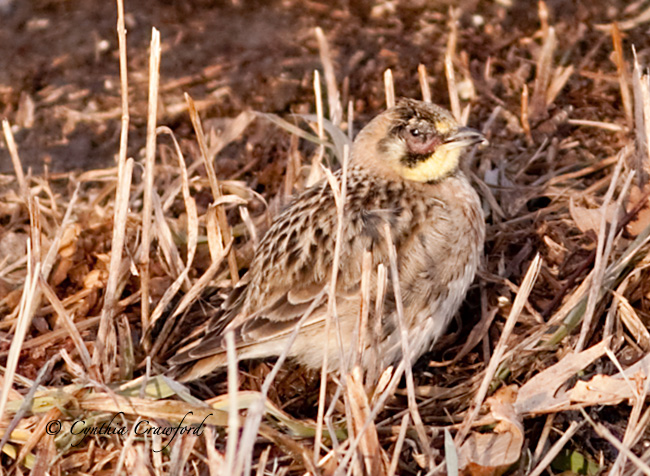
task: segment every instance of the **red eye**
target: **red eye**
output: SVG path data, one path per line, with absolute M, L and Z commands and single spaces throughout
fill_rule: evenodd
M 442 141 L 439 135 L 424 132 L 417 127 L 405 129 L 402 136 L 410 153 L 417 154 L 430 154 L 440 145 Z

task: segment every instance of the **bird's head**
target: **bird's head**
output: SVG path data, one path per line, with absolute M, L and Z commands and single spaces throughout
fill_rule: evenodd
M 352 151 L 353 159 L 367 164 L 371 161 L 373 167 L 396 173 L 404 179 L 420 182 L 433 182 L 446 177 L 457 169 L 460 156 L 464 149 L 475 144 L 487 142 L 483 135 L 474 129 L 460 126 L 447 110 L 432 104 L 410 99 L 402 99 L 396 105 L 375 118 L 358 135 Z

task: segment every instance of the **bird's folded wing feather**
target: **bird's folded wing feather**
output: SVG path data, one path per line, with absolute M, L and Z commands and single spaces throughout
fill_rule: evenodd
M 234 330 L 235 340 L 235 345 L 239 348 L 254 344 L 259 344 L 283 337 L 292 332 L 295 327 L 311 306 L 313 310 L 302 325 L 306 327 L 316 324 L 325 318 L 324 312 L 326 305 L 327 297 L 323 286 L 317 287 L 313 286 L 310 293 L 304 291 L 300 294 L 301 300 L 292 302 L 290 298 L 290 292 L 286 292 L 265 307 L 252 315 L 245 315 L 236 316 L 226 327 L 225 332 L 229 329 Z M 173 358 L 174 363 L 178 364 L 208 357 L 224 351 L 224 332 L 205 334 L 202 339 L 189 345 Z
M 336 213 L 330 188 L 325 184 L 308 190 L 282 213 L 268 232 L 256 253 L 256 257 L 247 274 L 224 305 L 224 312 L 206 327 L 206 333 L 202 339 L 185 347 L 173 358 L 175 364 L 205 358 L 225 351 L 224 332 L 234 330 L 236 346 L 240 348 L 284 338 L 292 331 L 309 308 L 313 310 L 302 326 L 317 325 L 325 320 L 327 299 L 325 291 L 330 281 L 334 250 L 333 236 L 336 223 Z M 347 226 L 343 240 L 357 245 L 347 247 L 347 252 L 341 255 L 340 262 L 345 264 L 346 272 L 339 275 L 336 293 L 337 299 L 344 299 L 358 289 L 361 277 L 361 256 L 369 238 L 360 236 Z M 320 211 L 317 222 L 315 213 L 300 213 L 304 207 Z

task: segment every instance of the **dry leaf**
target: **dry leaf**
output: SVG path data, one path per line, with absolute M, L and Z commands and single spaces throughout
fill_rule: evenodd
M 548 249 L 548 261 L 556 264 L 560 264 L 564 262 L 566 258 L 567 250 L 565 246 L 555 241 L 547 235 L 543 235 L 543 240 Z
M 536 375 L 525 383 L 519 391 L 515 405 L 516 410 L 519 415 L 528 414 L 541 414 L 559 410 L 570 406 L 569 396 L 564 392 L 557 391 L 568 379 L 600 357 L 605 354 L 610 339 L 608 339 L 580 353 L 570 353 L 564 356 L 559 362 Z
M 588 405 L 614 405 L 630 399 L 636 398 L 634 384 L 632 379 L 647 379 L 650 374 L 650 354 L 647 354 L 645 357 L 633 365 L 625 369 L 623 373 L 619 373 L 613 376 L 600 375 L 596 375 L 589 382 L 580 381 L 567 393 L 571 401 Z M 648 386 L 641 385 L 640 388 L 646 388 L 646 394 L 648 391 Z
M 596 375 L 588 382 L 578 381 L 574 387 L 565 391 L 559 388 L 571 376 L 605 354 L 608 344 L 606 340 L 578 354 L 568 354 L 558 363 L 548 368 L 528 381 L 520 390 L 515 405 L 518 414 L 537 414 L 567 410 L 578 405 L 614 405 L 626 400 L 637 398 L 636 390 L 632 383 L 632 379 L 638 378 L 647 379 L 650 374 L 650 354 L 646 355 L 643 359 L 614 376 Z
M 483 475 L 500 475 L 520 458 L 524 439 L 523 422 L 520 414 L 515 410 L 514 403 L 517 397 L 517 388 L 514 384 L 500 389 L 491 397 L 485 401 L 490 406 L 491 416 L 499 422 L 492 433 L 484 433 L 472 432 L 461 448 L 459 454 L 460 467 L 464 469 L 462 473 L 474 476 Z
M 516 433 L 488 433 L 484 434 L 473 432 L 468 438 L 463 445 L 460 452 L 461 465 L 463 474 L 475 476 L 483 475 L 490 476 L 503 474 L 507 469 L 519 459 L 524 438 L 520 439 Z
M 585 233 L 591 230 L 597 234 L 599 230 L 602 217 L 602 213 L 601 208 L 597 208 L 591 209 L 579 206 L 574 203 L 573 199 L 571 199 L 569 204 L 570 214 L 579 229 L 584 233 Z M 617 212 L 618 212 L 616 203 L 610 203 L 606 208 L 605 212 L 607 223 L 611 223 Z
M 632 235 L 636 236 L 650 224 L 650 207 L 648 207 L 648 199 L 646 199 L 646 204 L 636 215 L 634 219 L 627 225 L 626 230 Z M 640 201 L 650 188 L 650 185 L 646 185 L 642 191 L 639 187 L 635 185 L 631 187 L 628 201 L 626 207 L 628 212 L 632 211 L 639 203 Z
M 75 223 L 67 227 L 63 233 L 60 244 L 59 250 L 59 254 L 61 257 L 68 258 L 73 255 L 77 248 L 77 241 L 79 236 L 81 232 L 81 226 Z
M 66 227 L 62 235 L 59 248 L 59 259 L 50 277 L 50 283 L 54 286 L 61 284 L 68 276 L 68 272 L 75 266 L 74 256 L 77 250 L 78 238 L 81 232 L 81 226 L 77 222 Z
M 101 271 L 97 269 L 93 269 L 84 277 L 83 284 L 86 289 L 95 287 L 100 288 L 104 286 L 104 282 L 108 278 Z
M 66 257 L 62 257 L 57 263 L 54 270 L 51 275 L 50 280 L 50 284 L 55 287 L 62 283 L 66 279 L 71 268 L 73 267 L 74 263 L 72 260 Z
M 632 393 L 631 389 L 627 386 L 624 380 L 604 375 L 595 375 L 589 382 L 578 381 L 575 386 L 569 391 L 570 400 L 577 403 L 582 403 L 588 405 L 616 405 L 631 397 Z

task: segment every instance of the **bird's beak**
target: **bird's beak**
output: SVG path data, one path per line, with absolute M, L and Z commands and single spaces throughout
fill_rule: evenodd
M 446 138 L 445 143 L 465 147 L 476 145 L 478 144 L 487 145 L 488 141 L 483 134 L 473 128 L 465 127 L 460 127 L 451 135 Z

